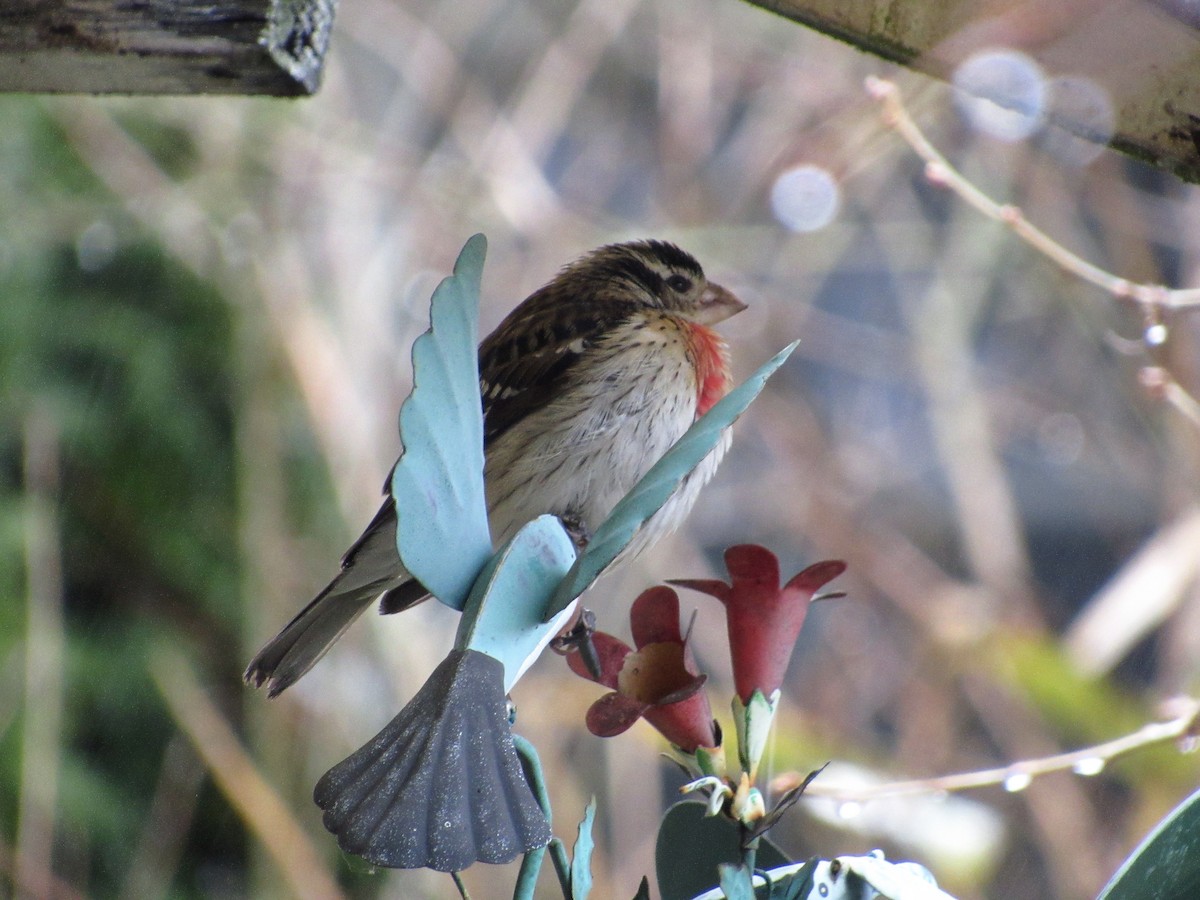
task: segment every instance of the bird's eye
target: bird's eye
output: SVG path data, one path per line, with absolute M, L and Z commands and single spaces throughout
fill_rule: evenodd
M 676 292 L 683 293 L 691 289 L 692 283 L 687 277 L 676 274 L 669 277 L 666 281 L 667 286 Z

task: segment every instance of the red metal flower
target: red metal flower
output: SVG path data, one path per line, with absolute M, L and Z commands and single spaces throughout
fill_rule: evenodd
M 673 744 L 688 754 L 718 745 L 717 731 L 707 697 L 702 689 L 707 677 L 698 672 L 685 636 L 681 634 L 678 596 L 672 588 L 659 586 L 643 592 L 632 605 L 630 619 L 636 650 L 609 634 L 597 632 L 591 637 L 600 665 L 600 679 L 594 679 L 579 653 L 569 654 L 568 663 L 575 673 L 613 689 L 590 707 L 586 720 L 589 730 L 597 736 L 608 737 L 622 733 L 643 717 Z
M 772 552 L 758 545 L 737 545 L 726 550 L 725 560 L 732 584 L 716 580 L 671 580 L 672 584 L 690 588 L 717 597 L 725 606 L 736 691 L 743 704 L 748 704 L 756 688 L 768 699 L 781 686 L 792 652 L 814 595 L 821 587 L 846 569 L 843 561 L 818 562 L 802 571 L 781 587 L 779 561 Z

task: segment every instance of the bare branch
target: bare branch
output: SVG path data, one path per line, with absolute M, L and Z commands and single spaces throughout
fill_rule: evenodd
M 1148 723 L 1132 733 L 1100 744 L 1042 758 L 1015 762 L 1006 766 L 977 771 L 894 782 L 868 787 L 843 786 L 815 781 L 805 790 L 808 796 L 830 797 L 840 801 L 860 803 L 880 798 L 954 791 L 1001 785 L 1012 791 L 1023 790 L 1035 777 L 1055 772 L 1072 771 L 1081 775 L 1098 775 L 1113 759 L 1141 749 L 1174 741 L 1179 742 L 1182 751 L 1193 751 L 1200 728 L 1200 700 L 1188 696 L 1170 701 L 1172 716 L 1168 721 Z M 772 790 L 788 790 L 804 778 L 798 772 L 779 775 L 772 783 Z
M 1026 219 L 1018 206 L 998 204 L 976 187 L 954 168 L 926 137 L 907 111 L 898 87 L 892 82 L 876 77 L 866 79 L 867 93 L 881 104 L 883 122 L 898 133 L 926 163 L 926 176 L 931 182 L 948 188 L 970 205 L 988 217 L 1006 224 L 1018 236 L 1068 272 L 1099 287 L 1117 298 L 1133 300 L 1147 309 L 1187 309 L 1200 307 L 1200 288 L 1172 289 L 1159 285 L 1130 282 L 1088 262 L 1065 248 Z

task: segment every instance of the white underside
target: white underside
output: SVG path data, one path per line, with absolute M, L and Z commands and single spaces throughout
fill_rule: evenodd
M 576 372 L 562 394 L 495 440 L 489 448 L 485 477 L 494 542 L 501 545 L 535 514 L 546 513 L 574 518 L 593 534 L 615 505 L 687 430 L 695 420 L 697 401 L 696 370 L 687 355 L 679 327 L 670 323 L 635 331 L 617 346 L 613 340 L 594 349 L 588 368 Z M 730 444 L 728 430 L 717 446 L 686 480 L 676 495 L 643 527 L 623 556 L 633 555 L 682 522 Z

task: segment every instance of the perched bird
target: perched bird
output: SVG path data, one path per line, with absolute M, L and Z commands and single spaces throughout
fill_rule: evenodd
M 604 246 L 564 267 L 550 282 L 527 298 L 480 344 L 480 387 L 484 419 L 485 487 L 492 537 L 499 546 L 536 515 L 557 515 L 581 546 L 617 503 L 692 424 L 730 389 L 727 343 L 710 327 L 746 308 L 729 290 L 707 280 L 699 262 L 672 243 L 650 240 Z M 403 569 L 396 547 L 396 514 L 388 478 L 380 511 L 345 555 L 339 575 L 258 653 L 245 672 L 245 681 L 276 696 L 306 673 L 355 619 L 378 597 L 382 613 L 399 612 L 427 598 L 427 591 Z M 646 523 L 623 555 L 626 559 L 678 527 L 729 446 L 729 433 L 683 483 L 673 497 Z

